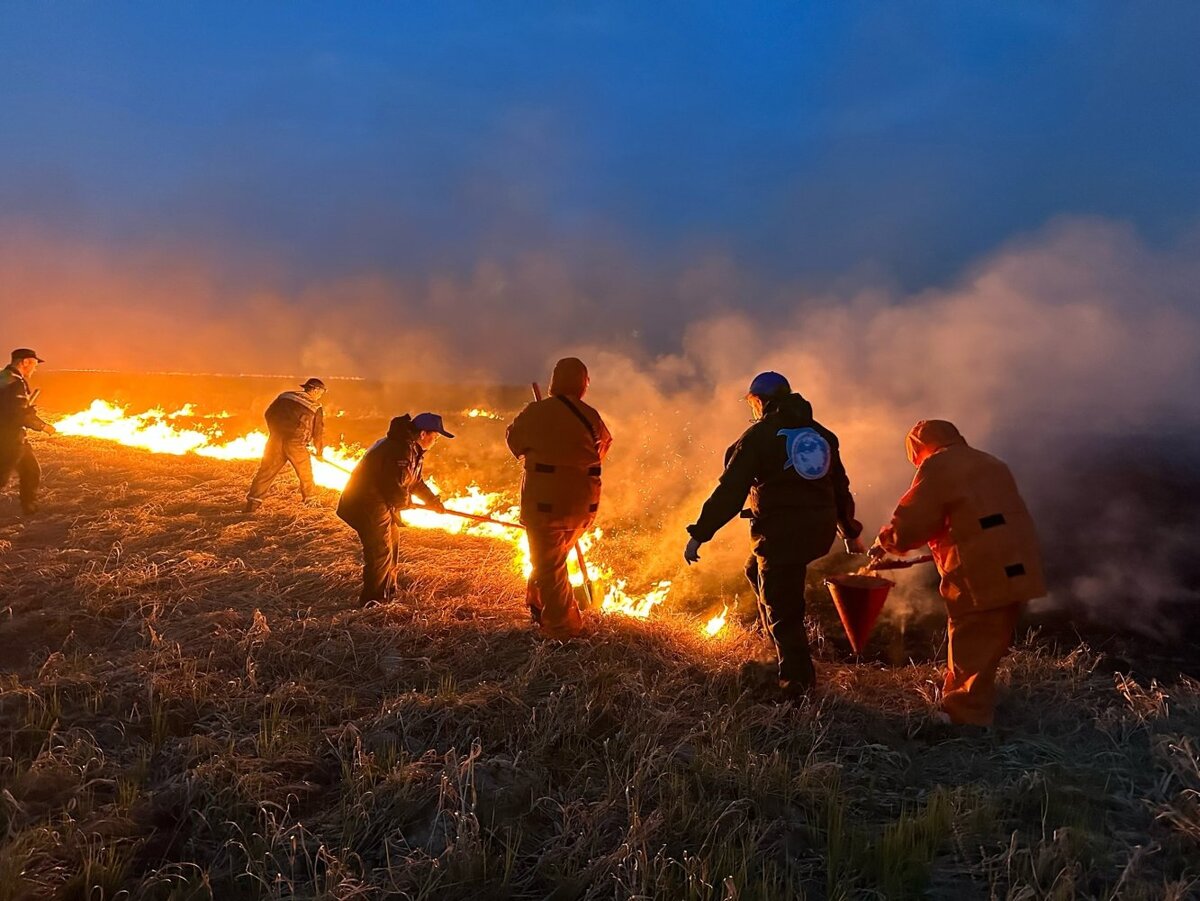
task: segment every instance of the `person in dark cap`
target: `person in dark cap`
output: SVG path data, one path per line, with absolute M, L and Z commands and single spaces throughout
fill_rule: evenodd
M 526 406 L 507 429 L 507 443 L 512 454 L 523 462 L 521 493 L 521 522 L 526 526 L 532 566 L 525 599 L 532 617 L 546 637 L 566 639 L 580 634 L 583 620 L 568 577 L 567 560 L 571 549 L 596 518 L 601 498 L 601 467 L 613 439 L 599 412 L 582 400 L 591 382 L 585 363 L 572 357 L 559 360 L 553 370 L 549 396 Z
M 445 509 L 442 502 L 423 479 L 424 456 L 440 437 L 455 438 L 447 431 L 441 415 L 425 412 L 412 417 L 407 414 L 392 419 L 386 436 L 375 443 L 355 467 L 339 501 L 336 514 L 359 534 L 363 550 L 363 586 L 359 597 L 362 604 L 388 601 L 395 592 L 400 511 L 411 506 L 412 497 L 416 497 L 426 506 L 438 511 Z
M 725 468 L 718 485 L 704 505 L 696 523 L 687 528 L 690 535 L 684 556 L 689 565 L 699 561 L 699 547 L 713 538 L 716 532 L 740 513 L 749 495 L 750 529 L 752 552 L 745 571 L 758 600 L 760 618 L 777 651 L 779 687 L 789 696 L 801 695 L 816 683 L 805 624 L 805 589 L 807 565 L 829 552 L 836 534 L 842 535 L 849 553 L 864 553 L 861 524 L 854 518 L 855 508 L 836 435 L 814 420 L 811 404 L 798 393 L 793 393 L 787 379 L 777 372 L 763 372 L 754 378 L 746 396 L 755 421 L 725 453 Z
M 257 509 L 274 481 L 286 464 L 290 463 L 299 478 L 302 501 L 309 501 L 315 491 L 310 454 L 314 452 L 319 458 L 324 452 L 324 413 L 320 400 L 327 391 L 323 381 L 317 378 L 309 378 L 300 386 L 302 391 L 284 391 L 269 405 L 265 413 L 269 436 L 261 463 L 248 491 L 245 512 L 252 513 Z
M 54 435 L 55 427 L 38 417 L 34 404 L 36 393 L 31 392 L 28 381 L 39 364 L 45 362 L 30 348 L 18 348 L 12 352 L 10 364 L 0 371 L 0 491 L 5 488 L 13 474 L 17 473 L 21 508 L 27 515 L 36 512 L 41 470 L 25 436 L 26 429 Z

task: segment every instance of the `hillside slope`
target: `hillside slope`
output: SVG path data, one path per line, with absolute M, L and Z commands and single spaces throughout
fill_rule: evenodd
M 737 626 L 708 641 L 693 618 L 661 613 L 649 622 L 592 616 L 585 637 L 568 645 L 539 640 L 529 629 L 509 546 L 412 528 L 404 532 L 402 599 L 386 608 L 357 609 L 358 543 L 330 510 L 302 508 L 280 487 L 255 519 L 237 512 L 253 465 L 155 456 L 96 443 L 40 442 L 46 476 L 45 511 L 33 520 L 19 518 L 12 497 L 0 499 L 0 787 L 0 898 L 473 898 L 767 898 L 820 897 L 1196 898 L 1200 862 L 1200 684 L 1181 676 L 1162 683 L 1113 669 L 1085 645 L 1065 653 L 1029 634 L 1003 670 L 1002 729 L 991 735 L 939 733 L 926 720 L 940 678 L 936 663 L 850 665 L 814 621 L 823 688 L 801 706 L 779 705 L 738 683 L 739 665 L 764 647 Z

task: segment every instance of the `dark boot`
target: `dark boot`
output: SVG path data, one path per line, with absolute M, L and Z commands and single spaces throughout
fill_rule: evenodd
M 778 679 L 778 685 L 785 697 L 791 700 L 800 700 L 812 693 L 816 686 L 815 676 L 810 679 Z
M 740 688 L 755 695 L 774 695 L 777 682 L 777 667 L 773 664 L 762 661 L 751 660 L 743 663 L 739 671 L 738 682 Z

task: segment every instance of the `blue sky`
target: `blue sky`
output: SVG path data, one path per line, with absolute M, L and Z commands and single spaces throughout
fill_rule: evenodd
M 1166 242 L 1197 227 L 1200 192 L 1200 5 L 1188 3 L 534 3 L 0 2 L 0 217 L 100 244 L 185 244 L 223 259 L 268 259 L 299 279 L 374 270 L 414 274 L 548 248 L 569 255 L 596 243 L 614 244 L 646 262 L 667 264 L 713 248 L 767 276 L 822 279 L 864 269 L 913 288 L 947 279 L 983 252 L 1062 215 L 1097 215 L 1131 222 L 1150 242 Z

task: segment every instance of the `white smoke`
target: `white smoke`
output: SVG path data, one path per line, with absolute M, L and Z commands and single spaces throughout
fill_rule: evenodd
M 699 588 L 717 572 L 736 575 L 745 551 L 744 524 L 731 524 L 706 551 L 703 570 L 686 572 L 678 564 L 685 532 L 720 472 L 723 451 L 748 424 L 743 394 L 756 371 L 778 369 L 813 403 L 817 418 L 838 434 L 864 523 L 873 534 L 912 478 L 902 439 L 915 420 L 937 417 L 954 421 L 972 444 L 1007 459 L 1041 525 L 1057 601 L 1127 625 L 1163 622 L 1165 605 L 1196 595 L 1197 579 L 1180 562 L 1181 546 L 1196 547 L 1199 502 L 1183 469 L 1166 499 L 1125 485 L 1130 469 L 1101 452 L 1132 437 L 1200 434 L 1200 256 L 1196 239 L 1171 248 L 1151 248 L 1123 224 L 1066 219 L 991 253 L 949 286 L 909 294 L 885 286 L 813 290 L 763 287 L 765 280 L 717 256 L 699 258 L 680 270 L 652 269 L 607 246 L 588 259 L 535 251 L 507 264 L 483 261 L 472 271 L 401 279 L 372 274 L 294 289 L 268 267 L 253 277 L 228 278 L 212 259 L 193 259 L 184 251 L 108 251 L 10 228 L 0 247 L 0 296 L 9 343 L 34 345 L 56 362 L 95 367 L 349 374 L 428 381 L 523 383 L 545 375 L 555 358 L 572 352 L 590 364 L 595 402 L 617 436 L 606 478 L 605 521 L 642 536 L 641 573 L 648 580 L 674 574 L 683 588 Z M 1153 480 L 1162 443 L 1131 441 L 1128 456 Z
M 1198 597 L 1195 577 L 1178 564 L 1181 548 L 1197 546 L 1200 497 L 1152 501 L 1121 482 L 1131 469 L 1114 468 L 1100 452 L 1125 436 L 1200 432 L 1200 395 L 1187 388 L 1200 383 L 1200 319 L 1195 301 L 1200 267 L 1189 253 L 1150 250 L 1125 228 L 1104 222 L 1062 222 L 983 261 L 954 286 L 909 297 L 868 290 L 853 295 L 799 298 L 790 314 L 765 317 L 737 312 L 693 322 L 685 331 L 680 353 L 636 360 L 595 347 L 579 348 L 596 372 L 596 396 L 626 443 L 614 472 L 621 509 L 662 509 L 667 539 L 655 561 L 661 566 L 677 558 L 683 532 L 721 470 L 721 451 L 746 427 L 747 409 L 740 400 L 753 373 L 769 368 L 784 372 L 812 402 L 818 419 L 838 433 L 863 522 L 873 535 L 913 476 L 902 447 L 905 433 L 919 418 L 943 418 L 956 422 L 972 444 L 1007 459 L 1039 519 L 1049 567 L 1056 579 L 1051 600 L 1104 620 L 1155 634 L 1171 634 L 1171 605 Z M 744 527 L 734 525 L 715 543 L 721 566 L 732 567 L 744 549 Z M 1130 442 L 1140 468 L 1155 467 L 1155 444 Z

